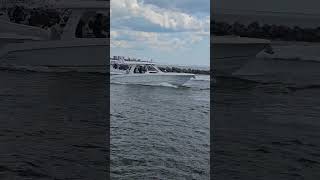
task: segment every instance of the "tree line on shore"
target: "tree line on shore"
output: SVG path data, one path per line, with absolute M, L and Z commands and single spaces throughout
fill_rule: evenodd
M 185 73 L 200 74 L 205 75 L 210 75 L 210 70 L 202 70 L 198 69 L 184 68 L 173 67 L 165 66 L 161 66 L 157 67 L 162 71 L 164 72 L 168 72 Z M 118 69 L 122 70 L 126 70 L 129 69 L 129 66 L 125 64 L 120 64 Z
M 166 66 L 168 67 L 159 67 L 160 70 L 164 72 L 170 72 L 185 73 L 200 74 L 204 75 L 208 75 L 210 74 L 210 70 L 202 70 L 196 69 L 186 68 L 170 67 Z
M 316 42 L 320 42 L 320 27 L 314 28 L 302 28 L 298 26 L 291 27 L 283 25 L 267 24 L 263 24 L 263 25 L 256 21 L 245 25 L 238 22 L 235 22 L 231 24 L 221 21 L 211 21 L 211 33 L 215 35 L 234 35 L 246 37 L 259 38 L 274 40 L 293 41 Z

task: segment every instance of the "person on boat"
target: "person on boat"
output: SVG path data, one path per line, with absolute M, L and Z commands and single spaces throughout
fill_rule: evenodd
M 114 69 L 118 69 L 118 64 L 114 64 L 113 67 Z
M 83 28 L 85 25 L 84 21 L 81 19 L 80 20 L 76 29 L 76 37 L 79 38 L 83 38 Z
M 139 73 L 139 67 L 137 67 L 134 69 L 134 73 Z
M 146 73 L 147 69 L 146 70 L 146 66 L 141 66 L 142 72 L 142 73 Z
M 16 6 L 13 12 L 13 16 L 14 20 L 15 23 L 19 23 L 24 20 L 24 11 L 23 7 L 17 6 Z
M 139 73 L 142 74 L 143 72 L 142 66 L 139 66 Z
M 95 20 L 93 24 L 93 32 L 96 38 L 106 38 L 106 35 L 102 33 L 103 29 L 103 23 L 102 25 L 103 18 L 102 14 L 97 14 Z

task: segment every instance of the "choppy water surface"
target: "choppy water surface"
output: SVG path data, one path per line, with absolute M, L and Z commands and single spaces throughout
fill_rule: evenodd
M 0 179 L 39 179 L 43 180 L 62 179 L 107 179 L 107 147 L 105 146 L 107 142 L 107 110 L 108 106 L 106 86 L 106 76 L 82 73 L 46 73 L 15 71 L 0 71 Z
M 121 84 L 111 84 L 111 95 L 110 99 L 111 107 L 111 175 L 112 179 L 209 179 L 209 136 L 210 132 L 209 123 L 210 101 L 209 76 L 204 76 L 186 83 L 186 87 L 174 87 L 164 84 L 156 86 Z
M 320 175 L 320 113 L 319 109 L 320 99 L 318 98 L 320 94 L 319 86 L 314 86 L 313 82 L 306 81 L 301 85 L 301 78 L 306 78 L 306 75 L 302 76 L 290 76 L 295 78 L 297 84 L 293 84 L 293 78 L 291 78 L 288 85 L 286 79 L 276 74 L 272 74 L 277 81 L 265 83 L 245 81 L 237 79 L 229 79 L 223 78 L 217 79 L 214 89 L 214 99 L 213 103 L 214 125 L 213 134 L 214 132 L 213 165 L 214 179 L 253 179 L 257 180 L 282 179 L 305 179 L 312 180 L 319 179 Z M 309 82 L 310 86 L 305 86 Z M 279 83 L 282 78 L 283 81 Z

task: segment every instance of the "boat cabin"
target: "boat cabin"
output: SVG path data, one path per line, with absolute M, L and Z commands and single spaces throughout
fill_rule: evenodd
M 137 65 L 132 65 L 129 71 L 129 73 L 138 74 L 145 74 L 158 73 L 162 71 L 157 68 L 157 67 L 152 64 L 135 64 Z
M 162 72 L 154 63 L 140 62 L 132 62 L 128 61 L 130 62 L 121 63 L 117 63 L 115 62 L 111 63 L 113 69 L 116 70 L 126 71 L 127 74 L 149 74 L 158 73 L 162 73 Z

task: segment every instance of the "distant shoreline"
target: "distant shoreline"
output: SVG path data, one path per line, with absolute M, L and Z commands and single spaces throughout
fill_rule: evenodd
M 162 65 L 158 66 L 161 71 L 168 72 L 185 73 L 189 73 L 201 75 L 210 75 L 210 68 L 209 70 L 205 70 L 190 68 L 183 68 L 174 66 L 168 67 L 170 66 L 160 66 Z

